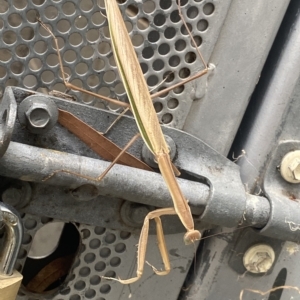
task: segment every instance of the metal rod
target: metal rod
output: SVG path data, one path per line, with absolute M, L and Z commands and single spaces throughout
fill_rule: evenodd
M 14 142 L 11 142 L 4 156 L 0 161 L 0 175 L 15 178 L 26 181 L 41 182 L 52 185 L 61 186 L 67 186 L 71 188 L 76 188 L 84 184 L 90 184 L 97 187 L 100 195 L 115 197 L 148 205 L 160 207 L 167 207 L 172 206 L 172 200 L 160 174 L 141 170 L 120 165 L 115 165 L 103 180 L 99 182 L 78 176 L 77 174 L 97 178 L 107 167 L 111 163 L 90 158 L 52 150 L 39 148 Z M 209 187 L 204 184 L 178 178 L 179 184 L 192 209 L 193 214 L 200 215 L 203 211 L 209 197 Z M 56 173 L 47 180 L 43 181 L 54 173 Z M 67 172 L 57 172 L 61 170 L 69 171 Z
M 107 167 L 111 163 L 95 159 L 57 151 L 35 147 L 14 142 L 11 142 L 6 153 L 0 161 L 0 175 L 15 178 L 26 181 L 39 182 L 43 182 L 46 184 L 58 186 L 67 186 L 71 189 L 75 189 L 82 185 L 90 184 L 96 186 L 100 195 L 121 198 L 125 200 L 158 207 L 172 207 L 172 200 L 160 174 L 141 170 L 120 165 L 115 165 L 113 168 L 102 181 L 98 181 L 82 177 L 77 174 L 91 178 L 97 178 Z M 270 212 L 270 208 L 269 201 L 265 198 L 252 195 L 248 195 L 246 199 L 246 208 L 241 218 L 243 225 L 247 224 L 254 227 L 262 228 L 268 223 Z M 193 214 L 200 216 L 206 207 L 210 194 L 210 190 L 208 186 L 201 183 L 179 178 L 178 180 L 184 194 L 188 200 Z M 215 211 L 216 219 L 220 212 Z M 228 219 L 232 216 L 227 214 Z

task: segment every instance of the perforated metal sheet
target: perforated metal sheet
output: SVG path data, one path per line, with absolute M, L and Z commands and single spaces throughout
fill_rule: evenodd
M 52 90 L 66 92 L 59 70 L 58 59 L 52 38 L 38 23 L 36 19 L 38 17 L 51 28 L 57 38 L 63 59 L 64 69 L 69 81 L 76 85 L 107 96 L 116 97 L 126 102 L 126 96 L 118 75 L 112 53 L 103 1 L 84 0 L 80 1 L 42 0 L 20 0 L 6 1 L 2 0 L 0 6 L 0 84 L 2 93 L 5 86 L 14 85 L 47 93 Z M 201 70 L 203 66 L 179 17 L 176 2 L 172 0 L 140 1 L 119 1 L 126 25 L 133 42 L 150 90 L 159 85 L 158 90 L 171 85 Z M 224 1 L 222 5 L 217 1 L 181 0 L 183 12 L 197 44 L 207 61 L 210 55 L 227 11 L 229 1 Z M 178 88 L 153 101 L 159 118 L 162 123 L 181 128 L 193 100 L 201 97 L 205 88 L 205 79 Z M 76 96 L 76 100 L 92 105 L 117 110 L 118 108 L 86 95 L 81 95 L 77 92 L 68 91 Z M 162 83 L 167 74 L 169 74 L 166 81 Z
M 63 59 L 64 71 L 71 83 L 104 95 L 114 97 L 126 102 L 126 96 L 116 68 L 111 49 L 103 1 L 84 0 L 80 1 L 44 0 L 0 0 L 0 95 L 5 87 L 11 85 L 19 86 L 46 93 L 56 90 L 74 95 L 77 101 L 94 106 L 119 111 L 117 107 L 74 91 L 66 91 L 61 79 L 57 55 L 52 38 L 36 21 L 37 16 L 51 28 L 57 38 Z M 138 236 L 131 236 L 125 241 L 120 237 L 121 233 L 104 229 L 106 234 L 114 235 L 117 240 L 113 243 L 106 243 L 105 248 L 117 258 L 123 257 L 120 265 L 113 266 L 112 256 L 103 259 L 99 253 L 107 235 L 100 236 L 91 226 L 80 224 L 78 229 L 89 233 L 89 237 L 82 240 L 85 250 L 80 256 L 78 265 L 73 269 L 73 276 L 64 290 L 54 298 L 58 300 L 97 299 L 127 299 L 132 291 L 132 299 L 145 299 L 149 293 L 156 299 L 162 298 L 173 299 L 179 292 L 193 258 L 194 248 L 183 246 L 182 235 L 171 235 L 166 238 L 171 255 L 172 277 L 157 279 L 151 269 L 147 267 L 142 280 L 130 288 L 116 283 L 103 283 L 99 278 L 104 274 L 128 277 L 134 275 Z M 203 66 L 196 53 L 178 15 L 177 6 L 174 0 L 155 0 L 140 1 L 128 0 L 118 2 L 150 90 L 159 84 L 158 90 L 171 85 L 203 69 Z M 227 13 L 231 1 L 181 0 L 183 14 L 204 57 L 208 61 Z M 178 88 L 153 101 L 160 122 L 181 129 L 193 101 L 202 97 L 206 87 L 206 77 Z M 34 234 L 42 225 L 42 219 L 37 216 L 25 216 L 25 239 L 16 268 L 21 270 L 27 255 Z M 17 297 L 22 300 L 45 299 L 45 295 L 40 297 L 23 293 Z M 118 253 L 116 246 L 123 242 L 127 250 L 123 253 Z M 100 241 L 99 248 L 91 248 L 90 241 L 96 239 Z M 27 217 L 34 220 L 34 227 L 26 225 Z M 95 260 L 85 260 L 85 254 L 95 255 Z M 96 267 L 101 262 L 114 268 Z M 151 236 L 149 244 L 155 245 L 155 237 Z M 149 259 L 156 256 L 152 251 L 148 251 Z M 167 74 L 167 80 L 162 82 Z
M 166 236 L 166 240 L 170 254 L 170 260 L 172 267 L 172 275 L 160 277 L 154 274 L 150 267 L 146 266 L 142 279 L 136 283 L 129 286 L 107 280 L 100 278 L 104 276 L 127 278 L 135 274 L 136 266 L 136 246 L 139 236 L 131 234 L 127 232 L 112 230 L 97 226 L 96 227 L 82 224 L 78 225 L 75 224 L 80 234 L 81 240 L 80 250 L 63 287 L 50 292 L 41 294 L 31 293 L 23 286 L 19 292 L 17 300 L 41 300 L 45 299 L 66 300 L 95 299 L 99 300 L 132 299 L 148 299 L 149 293 L 156 299 L 176 299 L 181 287 L 176 284 L 182 282 L 185 277 L 188 270 L 195 251 L 195 247 L 186 247 L 182 241 L 182 234 L 178 235 L 170 235 Z M 25 234 L 22 245 L 16 265 L 16 270 L 22 271 L 34 237 L 38 230 L 47 223 L 57 221 L 48 218 L 35 216 L 28 214 L 23 214 L 23 222 L 25 229 Z M 148 243 L 152 250 L 147 251 L 147 261 L 154 264 L 158 268 L 162 267 L 157 258 L 156 236 L 152 235 L 149 238 Z
M 110 281 L 101 279 L 101 276 L 115 277 L 117 272 L 122 274 L 126 268 L 126 264 L 133 259 L 135 255 L 135 251 L 131 249 L 137 243 L 137 238 L 126 232 L 110 230 L 102 227 L 95 227 L 81 224 L 76 226 L 81 237 L 79 249 L 79 253 L 73 265 L 71 273 L 66 280 L 64 287 L 59 289 L 61 291 L 56 291 L 39 295 L 30 292 L 23 286 L 20 291 L 17 299 L 53 299 L 57 300 L 68 299 L 72 300 L 83 299 L 119 299 L 122 292 L 123 286 Z M 23 223 L 26 231 L 16 266 L 19 271 L 23 269 L 26 259 L 28 253 L 35 235 L 40 228 L 49 222 L 56 222 L 48 218 L 42 218 L 27 214 L 23 216 Z

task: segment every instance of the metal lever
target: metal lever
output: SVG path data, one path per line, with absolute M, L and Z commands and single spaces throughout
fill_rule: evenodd
M 1 300 L 15 300 L 20 285 L 22 280 L 22 275 L 13 269 L 14 267 L 21 244 L 23 236 L 23 229 L 20 216 L 14 209 L 0 202 L 0 224 L 5 227 L 5 239 L 4 246 L 0 254 L 0 292 Z

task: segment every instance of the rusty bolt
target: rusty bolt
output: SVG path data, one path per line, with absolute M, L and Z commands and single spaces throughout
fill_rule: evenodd
M 300 150 L 298 150 L 290 152 L 283 157 L 280 167 L 281 176 L 288 182 L 293 183 L 300 183 Z
M 269 245 L 263 244 L 258 244 L 249 248 L 245 253 L 243 259 L 243 263 L 245 267 L 249 272 L 254 273 L 265 273 L 270 270 L 274 262 L 275 258 L 275 254 L 273 249 Z

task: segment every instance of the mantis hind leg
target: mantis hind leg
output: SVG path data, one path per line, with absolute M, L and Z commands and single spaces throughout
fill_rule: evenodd
M 157 235 L 158 246 L 162 259 L 164 266 L 164 270 L 157 270 L 154 266 L 150 265 L 155 273 L 158 275 L 166 275 L 169 273 L 171 268 L 167 249 L 164 236 L 162 225 L 160 217 L 164 215 L 176 215 L 175 208 L 161 208 L 163 209 L 158 209 L 151 212 L 146 216 L 144 222 L 140 236 L 138 245 L 137 258 L 137 276 L 124 280 L 119 278 L 103 277 L 102 278 L 114 280 L 119 282 L 123 284 L 130 284 L 135 282 L 140 279 L 143 273 L 144 269 L 146 252 L 149 232 L 149 220 L 154 219 L 156 223 L 156 227 Z

